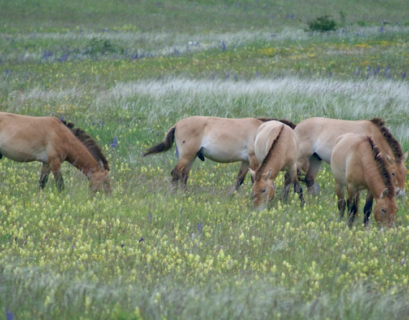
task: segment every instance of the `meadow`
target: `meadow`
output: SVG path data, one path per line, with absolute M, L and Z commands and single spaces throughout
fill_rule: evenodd
M 57 191 L 52 177 L 42 193 L 38 188 L 40 163 L 16 163 L 4 158 L 0 160 L 0 318 L 13 319 L 404 319 L 409 317 L 409 235 L 408 196 L 398 200 L 399 209 L 394 229 L 380 229 L 372 219 L 364 229 L 362 209 L 352 229 L 339 219 L 330 166 L 324 165 L 317 178 L 316 196 L 307 198 L 302 209 L 294 192 L 286 204 L 280 201 L 284 175 L 277 177 L 276 186 L 279 193 L 268 210 L 254 211 L 249 176 L 238 192 L 230 196 L 239 165 L 195 161 L 186 190 L 171 190 L 170 173 L 177 160 L 174 148 L 166 153 L 143 158 L 143 151 L 162 140 L 167 130 L 178 120 L 193 115 L 229 117 L 271 117 L 288 119 L 296 122 L 315 116 L 345 119 L 366 119 L 382 117 L 406 152 L 409 148 L 408 100 L 409 34 L 409 16 L 401 9 L 405 1 L 393 0 L 385 4 L 378 1 L 278 1 L 273 4 L 266 1 L 97 1 L 0 1 L 0 111 L 40 116 L 51 115 L 73 122 L 97 140 L 111 164 L 112 195 L 90 194 L 85 176 L 66 163 L 62 168 L 66 187 L 62 194 Z M 308 21 L 323 14 L 331 14 L 339 25 L 337 31 L 326 33 L 306 32 Z

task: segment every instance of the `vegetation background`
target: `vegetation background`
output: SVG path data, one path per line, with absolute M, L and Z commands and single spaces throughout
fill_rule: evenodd
M 38 190 L 39 163 L 16 163 L 4 158 L 0 161 L 0 315 L 7 319 L 401 319 L 409 318 L 409 235 L 408 198 L 400 199 L 395 229 L 383 230 L 373 223 L 363 229 L 362 213 L 351 230 L 338 216 L 332 175 L 328 166 L 324 166 L 318 177 L 317 195 L 308 199 L 306 207 L 300 208 L 296 195 L 287 203 L 281 203 L 279 195 L 273 202 L 271 210 L 253 211 L 248 179 L 235 196 L 229 196 L 239 165 L 197 161 L 193 167 L 186 192 L 170 190 L 170 172 L 176 161 L 175 151 L 142 159 L 142 152 L 162 139 L 166 131 L 178 120 L 191 115 L 234 117 L 260 116 L 286 118 L 295 122 L 314 116 L 348 119 L 384 118 L 405 151 L 409 149 L 408 118 L 409 17 L 406 0 L 364 0 L 266 1 L 260 0 L 226 1 L 38 0 L 0 0 L 0 111 L 31 115 L 53 115 L 73 122 L 97 139 L 110 161 L 113 193 L 110 197 L 88 194 L 86 178 L 66 164 L 63 169 L 67 189 L 59 194 L 51 180 L 43 193 Z M 336 21 L 336 30 L 328 32 L 309 31 L 309 22 L 325 15 Z M 280 191 L 283 179 L 280 175 L 276 185 Z

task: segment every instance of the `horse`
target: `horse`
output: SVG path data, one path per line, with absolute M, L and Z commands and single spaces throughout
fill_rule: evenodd
M 275 197 L 275 190 L 274 181 L 280 171 L 286 171 L 283 195 L 283 200 L 287 199 L 289 192 L 290 185 L 294 184 L 294 190 L 298 193 L 302 205 L 304 202 L 302 191 L 297 176 L 297 167 L 296 163 L 298 148 L 298 139 L 292 128 L 283 123 L 276 121 L 270 121 L 263 124 L 258 128 L 254 144 L 255 155 L 260 164 L 256 171 L 250 170 L 253 180 L 252 194 L 255 208 L 259 208 L 261 204 L 267 204 Z
M 259 164 L 254 152 L 254 141 L 258 127 L 265 122 L 278 119 L 258 118 L 248 118 L 234 119 L 213 117 L 197 116 L 192 116 L 179 121 L 168 130 L 163 141 L 147 150 L 143 155 L 144 157 L 149 155 L 167 151 L 171 148 L 175 139 L 179 156 L 177 164 L 171 172 L 172 182 L 175 187 L 180 181 L 185 189 L 187 182 L 190 169 L 197 156 L 202 162 L 207 158 L 213 161 L 221 163 L 241 162 L 241 166 L 237 175 L 234 190 L 238 190 L 239 186 L 242 184 L 249 169 L 256 170 Z M 278 120 L 291 126 L 295 126 L 292 122 L 285 120 Z
M 335 181 L 335 188 L 338 201 L 338 207 L 341 219 L 343 218 L 345 207 L 344 193 L 343 190 L 347 186 L 348 198 L 347 203 L 349 214 L 348 225 L 351 227 L 358 209 L 359 197 L 359 191 L 366 188 L 376 202 L 374 209 L 374 214 L 375 218 L 380 224 L 385 225 L 392 226 L 398 207 L 395 200 L 395 191 L 392 182 L 392 177 L 387 167 L 387 163 L 380 150 L 375 144 L 372 138 L 366 135 L 351 133 L 342 135 L 336 139 L 336 143 L 331 156 L 331 167 Z M 372 207 L 372 201 L 364 206 L 364 225 L 367 226 Z
M 63 178 L 61 172 L 61 164 L 66 160 L 82 172 L 89 180 L 89 184 L 91 191 L 95 192 L 103 188 L 106 194 L 110 192 L 110 181 L 107 171 L 109 171 L 109 164 L 99 147 L 93 139 L 82 130 L 78 128 L 74 128 L 74 124 L 66 122 L 54 117 L 37 117 L 0 112 L 0 160 L 3 155 L 12 160 L 19 162 L 27 162 L 38 161 L 43 163 L 40 176 L 39 185 L 41 189 L 44 189 L 50 173 L 53 173 L 58 191 L 62 191 L 64 188 Z
M 404 163 L 408 155 L 408 151 L 404 154 L 399 143 L 385 126 L 385 122 L 379 118 L 374 118 L 370 120 L 363 120 L 353 121 L 315 117 L 304 120 L 297 125 L 294 130 L 299 140 L 299 152 L 296 167 L 306 169 L 305 180 L 307 186 L 310 193 L 312 192 L 314 183 L 322 161 L 330 163 L 331 155 L 335 146 L 336 139 L 343 134 L 348 133 L 355 133 L 370 136 L 377 145 L 387 161 L 388 168 L 391 173 L 395 191 L 398 196 L 403 196 L 405 193 L 405 178 L 407 170 Z M 372 200 L 369 197 L 368 201 Z

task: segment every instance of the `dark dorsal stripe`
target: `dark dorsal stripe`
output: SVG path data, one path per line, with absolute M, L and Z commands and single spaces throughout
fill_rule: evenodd
M 379 149 L 375 144 L 372 139 L 368 136 L 368 141 L 371 147 L 374 159 L 377 165 L 378 170 L 385 185 L 388 190 L 388 192 L 387 196 L 391 199 L 394 195 L 394 188 L 392 182 L 391 176 L 384 159 Z
M 393 153 L 393 158 L 394 156 L 396 164 L 401 164 L 403 157 L 403 152 L 401 147 L 399 143 L 393 136 L 389 129 L 385 127 L 385 121 L 384 121 L 380 118 L 374 118 L 370 120 L 370 121 L 377 126 L 380 131 L 390 147 Z
M 284 128 L 284 124 L 276 138 L 273 142 L 271 147 L 267 154 L 263 160 L 263 161 L 259 168 L 256 170 L 255 175 L 255 181 L 259 181 L 261 179 L 262 173 L 268 162 L 271 157 L 271 156 L 276 145 Z
M 268 118 L 260 117 L 262 118 L 256 118 L 259 120 L 263 122 L 274 121 L 278 121 L 285 124 L 293 129 L 295 129 L 296 125 L 295 123 L 289 120 L 284 119 Z
M 71 130 L 71 131 L 76 137 L 88 150 L 94 158 L 99 164 L 101 161 L 105 170 L 110 170 L 109 164 L 106 158 L 102 152 L 102 151 L 95 141 L 94 139 L 93 139 L 81 129 L 79 128 L 74 128 L 75 124 L 61 120 L 62 123 Z

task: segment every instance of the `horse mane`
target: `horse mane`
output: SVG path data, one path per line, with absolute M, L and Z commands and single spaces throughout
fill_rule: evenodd
M 376 162 L 378 170 L 385 185 L 388 190 L 388 192 L 387 196 L 391 199 L 394 195 L 394 188 L 392 182 L 391 176 L 384 159 L 379 149 L 375 144 L 372 139 L 368 136 L 367 136 L 369 144 L 370 144 L 375 162 Z
M 284 128 L 284 126 L 282 126 L 280 131 L 276 138 L 273 142 L 271 147 L 264 159 L 262 163 L 256 171 L 255 176 L 255 181 L 259 181 L 261 179 L 262 173 L 264 169 L 271 157 L 273 151 L 277 143 Z
M 401 164 L 403 157 L 403 152 L 401 147 L 399 143 L 393 136 L 389 129 L 384 126 L 385 125 L 385 121 L 380 118 L 374 118 L 370 120 L 374 125 L 376 125 L 392 150 L 395 161 L 398 165 Z
M 296 126 L 297 125 L 293 122 L 289 120 L 284 119 L 270 118 L 260 117 L 262 118 L 256 118 L 259 120 L 263 122 L 274 121 L 278 121 L 285 124 L 290 127 L 294 130 Z
M 74 128 L 74 123 L 68 122 L 65 121 L 60 119 L 63 124 L 68 128 L 71 130 L 71 131 L 75 136 L 88 150 L 94 158 L 98 163 L 102 162 L 104 169 L 108 171 L 110 170 L 109 164 L 101 149 L 93 138 L 87 134 L 82 129 L 78 128 Z

